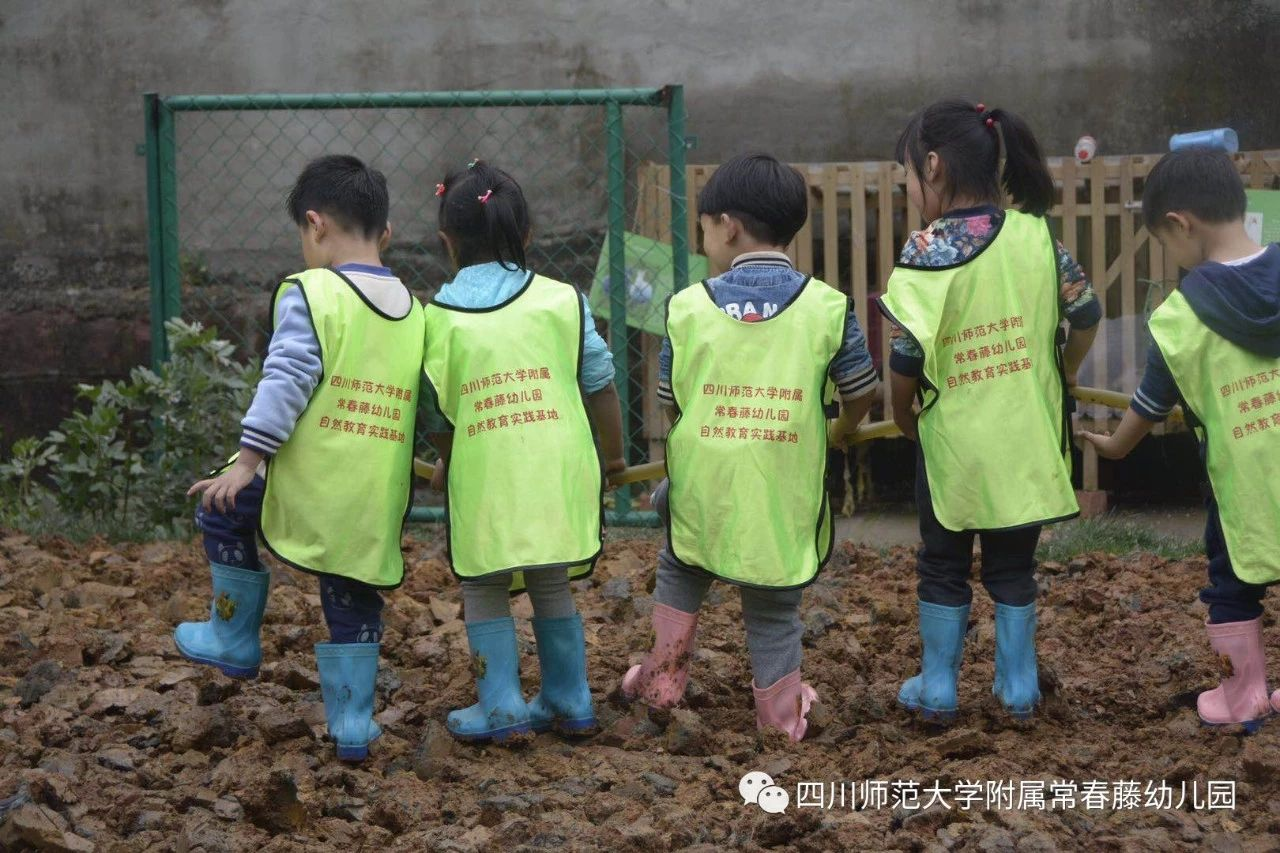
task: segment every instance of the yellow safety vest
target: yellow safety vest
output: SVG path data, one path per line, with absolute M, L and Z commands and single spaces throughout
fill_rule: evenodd
M 1150 316 L 1149 329 L 1198 425 L 1196 430 L 1205 446 L 1206 468 L 1218 506 L 1224 535 L 1234 571 L 1244 581 L 1260 584 L 1280 581 L 1280 480 L 1274 475 L 1280 462 L 1280 359 L 1253 353 L 1222 337 L 1201 322 L 1181 292 L 1176 291 Z
M 388 317 L 369 304 L 349 280 L 331 269 L 311 269 L 285 280 L 276 291 L 275 300 L 291 287 L 299 287 L 307 303 L 322 355 L 323 375 L 292 434 L 268 464 L 259 531 L 266 546 L 279 560 L 302 570 L 351 578 L 379 588 L 394 588 L 403 581 L 404 563 L 400 548 L 403 524 L 411 501 L 414 427 L 423 337 L 422 306 L 412 297 L 409 312 L 402 318 Z
M 504 303 L 487 309 L 463 308 L 433 301 L 424 308 L 426 341 L 423 369 L 436 394 L 440 411 L 454 429 L 447 472 L 447 536 L 449 557 L 455 575 L 465 579 L 512 572 L 512 592 L 523 589 L 522 569 L 566 567 L 573 578 L 589 575 L 603 546 L 602 468 L 578 379 L 582 353 L 584 311 L 581 296 L 575 286 L 530 273 L 526 286 Z
M 828 371 L 843 341 L 848 299 L 819 280 L 808 279 L 791 302 L 766 320 L 750 323 L 734 319 L 716 306 L 706 285 L 678 292 L 668 302 L 667 334 L 672 350 L 671 384 L 678 415 L 669 432 L 666 449 L 670 485 L 668 537 L 672 554 L 678 562 L 739 585 L 770 588 L 795 588 L 811 583 L 830 555 L 832 539 L 831 515 L 824 486 L 827 452 L 826 422 L 822 405 Z
M 896 267 L 880 304 L 882 311 L 919 345 L 924 354 L 919 435 L 935 515 L 944 527 L 953 531 L 1010 529 L 1064 520 L 1080 513 L 1071 480 L 1068 411 L 1058 343 L 1060 290 L 1054 241 L 1044 219 L 1012 210 L 1006 212 L 999 232 L 983 251 L 950 267 Z

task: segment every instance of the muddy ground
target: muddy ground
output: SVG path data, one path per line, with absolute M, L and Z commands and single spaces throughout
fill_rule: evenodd
M 474 701 L 458 593 L 429 527 L 406 545 L 411 570 L 405 586 L 390 597 L 377 708 L 386 732 L 363 767 L 340 765 L 323 737 L 323 714 L 311 646 L 325 638 L 314 578 L 277 570 L 264 628 L 265 662 L 260 680 L 240 683 L 178 659 L 169 636 L 174 623 L 207 614 L 207 571 L 194 544 L 84 545 L 0 535 L 0 848 L 86 850 L 502 850 L 558 847 L 649 850 L 689 848 L 1048 850 L 1052 848 L 1280 850 L 1280 718 L 1253 737 L 1202 729 L 1194 713 L 1194 694 L 1216 678 L 1195 596 L 1203 562 L 1093 556 L 1042 567 L 1041 656 L 1045 706 L 1032 728 L 1015 727 L 996 714 L 990 697 L 993 639 L 990 603 L 977 595 L 962 676 L 960 720 L 947 731 L 910 721 L 893 703 L 899 682 L 915 670 L 918 651 L 911 552 L 844 545 L 806 597 L 806 674 L 821 696 L 812 738 L 799 745 L 756 734 L 737 596 L 719 586 L 705 609 L 686 707 L 664 715 L 626 707 L 615 696 L 621 675 L 648 647 L 654 541 L 612 541 L 593 579 L 578 588 L 602 733 L 582 743 L 545 734 L 517 750 L 454 745 L 441 726 L 448 710 Z M 950 808 L 800 808 L 797 782 L 856 783 L 913 779 L 949 791 L 963 781 L 1044 780 L 1169 782 L 1176 796 L 1216 780 L 1235 781 L 1235 810 L 1052 808 L 1041 811 L 971 807 L 945 794 Z M 793 800 L 786 814 L 768 814 L 737 796 L 738 779 L 752 769 L 769 773 Z M 522 622 L 523 672 L 530 695 L 538 673 L 527 620 Z M 1280 630 L 1267 627 L 1270 648 L 1280 648 Z

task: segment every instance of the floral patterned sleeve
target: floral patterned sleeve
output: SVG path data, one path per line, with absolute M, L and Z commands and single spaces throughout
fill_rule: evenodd
M 1082 267 L 1070 254 L 1060 241 L 1055 241 L 1061 290 L 1060 302 L 1062 315 L 1074 329 L 1088 329 L 1098 324 L 1102 317 L 1101 305 L 1097 298 L 1093 287 Z

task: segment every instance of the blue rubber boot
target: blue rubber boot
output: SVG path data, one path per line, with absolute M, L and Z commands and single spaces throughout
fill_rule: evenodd
M 490 741 L 501 743 L 530 735 L 532 731 L 529 708 L 522 696 L 519 675 L 519 657 L 514 622 L 511 616 L 465 624 L 467 633 L 477 685 L 478 702 L 468 708 L 451 711 L 447 716 L 446 727 L 453 736 L 464 741 Z
M 208 622 L 182 622 L 174 631 L 174 640 L 180 654 L 192 662 L 214 666 L 230 677 L 241 679 L 255 678 L 258 674 L 262 656 L 260 640 L 260 631 L 271 577 L 267 571 L 240 568 L 211 563 L 213 595 Z
M 1016 607 L 995 603 L 996 629 L 995 674 L 992 692 L 1000 701 L 1008 713 L 1018 719 L 1029 719 L 1041 697 L 1038 684 L 1038 671 L 1035 647 L 1036 604 Z
M 581 615 L 575 614 L 568 617 L 532 620 L 541 672 L 542 685 L 540 693 L 528 704 L 533 731 L 544 732 L 553 728 L 565 735 L 587 735 L 598 728 L 587 678 L 585 644 Z
M 933 722 L 949 722 L 955 719 L 958 707 L 957 684 L 968 620 L 970 606 L 951 607 L 919 600 L 919 629 L 922 645 L 922 664 L 920 673 L 904 682 L 898 694 L 898 701 L 901 706 Z
M 341 761 L 360 762 L 368 756 L 368 744 L 382 734 L 381 727 L 372 719 L 380 643 L 319 643 L 314 647 L 330 739 L 335 742 L 337 756 Z

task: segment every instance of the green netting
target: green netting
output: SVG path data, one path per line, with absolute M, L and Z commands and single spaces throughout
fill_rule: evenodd
M 651 394 L 654 335 L 661 332 L 664 295 L 690 281 L 684 191 L 683 96 L 679 86 L 658 89 L 314 95 L 146 96 L 148 174 L 153 331 L 177 314 L 214 325 L 246 354 L 261 354 L 267 341 L 270 296 L 277 283 L 302 265 L 297 230 L 284 211 L 284 198 L 305 162 L 326 153 L 352 153 L 386 173 L 391 197 L 392 244 L 383 259 L 421 299 L 428 299 L 452 274 L 437 235 L 435 185 L 449 170 L 478 156 L 504 167 L 520 181 L 530 204 L 535 234 L 529 251 L 530 265 L 543 274 L 577 284 L 590 298 L 593 309 L 609 325 L 631 464 L 647 461 L 656 425 L 644 426 L 645 400 Z M 670 182 L 659 187 L 648 181 L 652 164 L 672 166 Z M 648 285 L 649 299 L 626 298 L 637 278 Z M 615 497 L 619 514 L 628 519 L 631 498 L 625 489 Z M 163 335 L 153 335 L 153 361 L 165 358 Z

